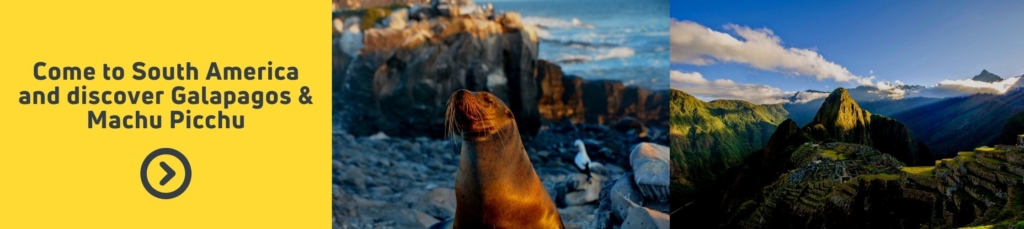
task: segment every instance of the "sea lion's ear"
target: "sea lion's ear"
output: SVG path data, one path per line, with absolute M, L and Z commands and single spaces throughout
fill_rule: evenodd
M 510 118 L 513 118 L 513 115 L 511 111 L 509 110 L 505 110 L 506 115 Z

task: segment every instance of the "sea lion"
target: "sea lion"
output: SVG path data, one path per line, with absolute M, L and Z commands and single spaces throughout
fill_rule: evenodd
M 565 228 L 555 205 L 532 166 L 522 143 L 515 120 L 511 111 L 503 102 L 492 94 L 487 92 L 471 92 L 467 90 L 458 90 L 450 97 L 446 114 L 446 122 L 451 133 L 461 135 L 462 142 L 459 165 L 455 181 L 456 207 L 454 222 L 450 224 L 455 228 Z

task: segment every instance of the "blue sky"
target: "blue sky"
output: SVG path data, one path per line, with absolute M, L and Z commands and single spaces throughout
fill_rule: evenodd
M 934 85 L 942 80 L 968 78 L 979 73 L 984 69 L 1006 78 L 1021 75 L 1024 71 L 1024 1 L 732 1 L 671 1 L 670 16 L 677 21 L 688 21 L 742 40 L 735 27 L 748 27 L 753 30 L 769 29 L 783 48 L 804 49 L 815 52 L 825 60 L 848 70 L 851 75 L 863 78 L 874 76 L 872 83 L 897 80 L 910 85 Z M 770 70 L 754 67 L 749 63 L 704 57 L 715 63 L 697 65 L 690 61 L 679 61 L 675 59 L 677 47 L 675 38 L 679 32 L 673 23 L 673 63 L 670 69 L 685 73 L 699 72 L 706 80 L 727 79 L 739 84 L 765 85 L 785 91 L 799 91 L 808 89 L 831 90 L 837 86 L 854 87 L 856 82 L 839 82 L 831 77 L 819 80 L 807 71 Z M 738 55 L 723 51 L 723 56 Z

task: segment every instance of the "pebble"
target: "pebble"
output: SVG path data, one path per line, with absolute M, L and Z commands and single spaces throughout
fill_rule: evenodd
M 363 174 L 361 170 L 355 167 L 349 167 L 340 175 L 345 178 L 343 184 L 350 185 L 360 191 L 364 191 L 366 187 L 365 175 Z
M 454 218 L 456 207 L 456 203 L 455 190 L 448 188 L 435 188 L 426 193 L 421 197 L 419 202 L 415 206 L 415 208 L 422 211 L 427 214 L 438 218 L 447 219 Z
M 439 160 L 431 160 L 431 161 L 428 165 L 430 169 L 436 170 L 441 169 L 444 167 L 443 163 Z

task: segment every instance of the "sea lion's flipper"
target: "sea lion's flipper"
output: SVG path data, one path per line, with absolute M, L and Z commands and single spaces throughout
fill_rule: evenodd
M 433 225 L 428 228 L 430 229 L 452 229 L 454 224 L 454 219 L 450 219 L 436 223 Z

